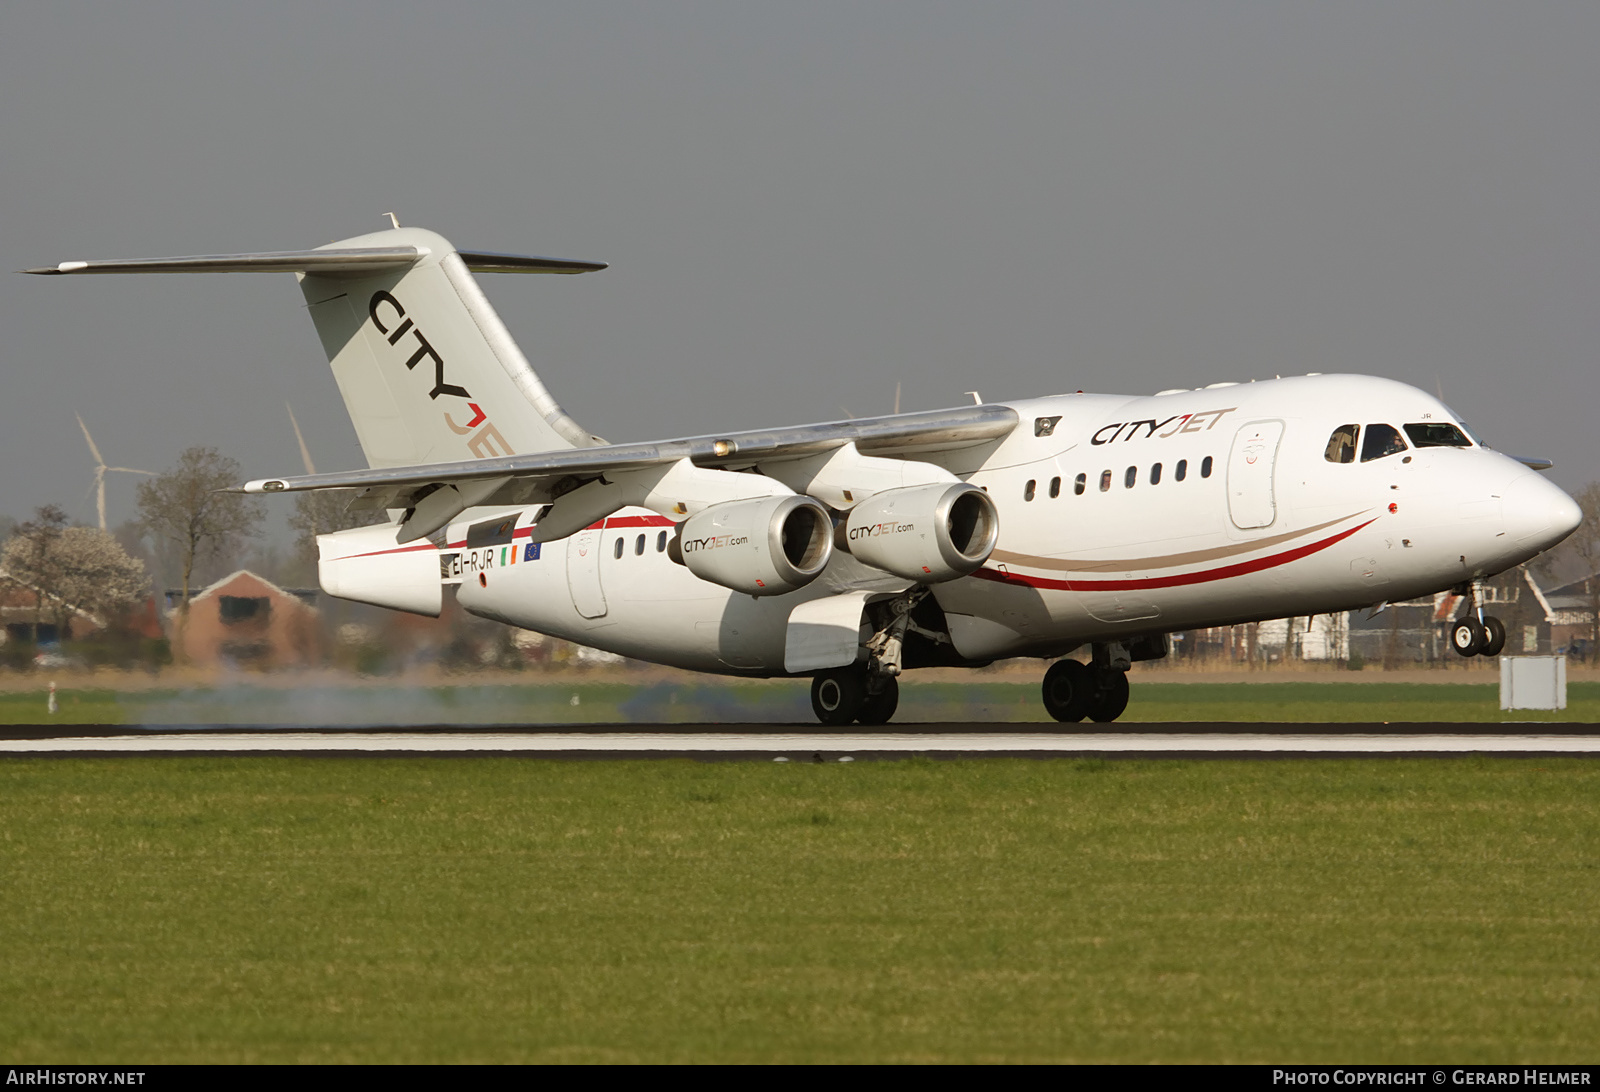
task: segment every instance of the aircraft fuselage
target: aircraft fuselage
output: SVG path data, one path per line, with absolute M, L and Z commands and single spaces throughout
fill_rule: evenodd
M 1290 378 L 1141 397 L 1077 394 L 1010 402 L 1023 424 L 1001 441 L 925 457 L 988 493 L 999 509 L 999 543 L 986 564 L 971 576 L 931 585 L 959 662 L 1061 654 L 1083 645 L 1188 629 L 1351 609 L 1416 597 L 1471 582 L 1524 562 L 1566 535 L 1575 523 L 1573 501 L 1522 463 L 1461 437 L 1460 446 L 1419 446 L 1461 424 L 1439 400 L 1405 384 L 1363 376 L 1331 375 Z M 848 591 L 889 597 L 912 585 L 838 551 L 821 579 L 789 595 L 753 598 L 701 580 L 668 557 L 673 522 L 646 509 L 623 510 L 568 538 L 535 545 L 529 541 L 537 506 L 515 512 L 504 540 L 470 547 L 464 523 L 451 528 L 446 556 L 460 578 L 459 602 L 472 613 L 641 659 L 703 671 L 753 675 L 784 674 L 790 616 L 797 604 Z M 1346 425 L 1356 429 L 1342 463 L 1332 436 Z M 1358 448 L 1373 433 L 1395 450 Z

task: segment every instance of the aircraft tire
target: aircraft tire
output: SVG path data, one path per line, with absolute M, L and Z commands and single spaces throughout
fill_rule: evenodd
M 1498 656 L 1503 649 L 1506 638 L 1506 627 L 1496 616 L 1484 616 L 1483 625 L 1486 632 L 1486 639 L 1484 645 L 1479 654 L 1486 657 Z
M 846 726 L 854 722 L 861 712 L 867 698 L 865 672 L 855 665 L 819 672 L 813 679 L 811 691 L 812 708 L 818 720 L 826 726 Z
M 1063 659 L 1052 665 L 1046 672 L 1042 686 L 1042 698 L 1046 711 L 1058 722 L 1075 723 L 1083 720 L 1088 714 L 1095 691 L 1092 672 L 1087 666 L 1075 660 Z
M 1109 723 L 1115 721 L 1126 709 L 1130 694 L 1130 686 L 1125 672 L 1113 670 L 1105 673 L 1100 680 L 1102 685 L 1097 689 L 1089 706 L 1088 715 L 1089 719 L 1097 723 Z
M 1451 632 L 1451 644 L 1459 656 L 1469 657 L 1480 654 L 1485 645 L 1487 635 L 1484 628 L 1474 618 L 1467 618 L 1456 621 Z
M 898 683 L 896 677 L 888 676 L 883 679 L 883 686 L 875 695 L 869 691 L 866 695 L 856 719 L 859 724 L 870 726 L 887 724 L 892 718 L 898 706 Z

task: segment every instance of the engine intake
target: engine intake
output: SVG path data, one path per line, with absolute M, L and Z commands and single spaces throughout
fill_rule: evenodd
M 994 549 L 998 539 L 998 512 L 993 501 L 984 490 L 964 482 L 900 488 L 877 493 L 854 506 L 843 529 L 846 547 L 859 561 L 920 583 L 938 583 L 966 576 L 980 568 Z
M 804 587 L 824 571 L 832 555 L 832 521 L 827 509 L 813 498 L 799 494 L 720 503 L 709 507 L 684 522 L 672 545 L 672 555 L 699 578 L 754 596 L 778 595 Z

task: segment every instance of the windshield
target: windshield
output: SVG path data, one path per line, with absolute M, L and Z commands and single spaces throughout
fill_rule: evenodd
M 1476 445 L 1481 448 L 1493 450 L 1482 438 L 1463 421 L 1460 415 L 1455 413 L 1450 407 L 1444 406 L 1447 413 L 1454 418 L 1460 428 L 1470 439 Z
M 1391 425 L 1380 423 L 1366 425 L 1361 454 L 1361 462 L 1373 461 L 1406 450 L 1407 446 L 1397 430 Z
M 1432 447 L 1471 447 L 1471 442 L 1457 425 L 1444 422 L 1424 422 L 1404 425 L 1404 430 L 1414 446 L 1419 448 Z

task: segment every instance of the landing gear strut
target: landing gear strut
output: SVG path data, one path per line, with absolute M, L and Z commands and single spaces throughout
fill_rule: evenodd
M 1457 594 L 1466 596 L 1465 610 L 1451 628 L 1451 645 L 1458 654 L 1464 657 L 1479 655 L 1491 657 L 1499 655 L 1504 646 L 1506 635 L 1504 624 L 1497 618 L 1483 613 L 1481 602 L 1481 582 L 1475 581 L 1456 589 Z
M 912 619 L 912 613 L 931 593 L 926 586 L 915 586 L 893 598 L 873 606 L 868 618 L 875 627 L 873 635 L 865 644 L 868 654 L 867 661 L 821 672 L 812 678 L 812 709 L 822 725 L 843 726 L 853 722 L 871 726 L 887 724 L 896 711 L 898 703 L 898 676 L 903 672 L 906 638 L 909 633 L 933 643 L 949 644 L 949 635 L 926 629 Z

